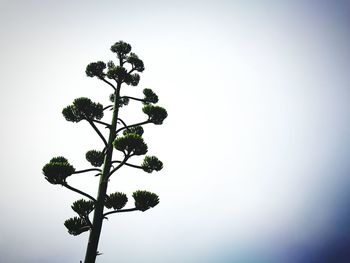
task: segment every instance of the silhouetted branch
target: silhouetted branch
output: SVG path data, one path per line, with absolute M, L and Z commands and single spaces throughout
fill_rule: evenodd
M 84 217 L 84 218 L 88 224 L 91 229 L 93 226 L 90 220 L 88 215 L 87 215 L 85 216 Z
M 107 217 L 106 216 L 111 214 L 118 213 L 127 212 L 138 211 L 139 209 L 138 210 L 135 206 L 135 208 L 125 209 L 117 210 L 108 212 L 104 214 L 103 213 L 103 217 Z
M 94 123 L 90 120 L 87 120 L 89 123 L 93 128 L 102 140 L 107 148 L 107 142 L 105 138 L 104 138 L 102 134 L 98 129 Z
M 121 161 L 119 165 L 117 167 L 110 171 L 109 176 L 108 174 L 108 178 L 115 172 L 122 167 L 131 156 L 130 155 L 126 155 L 123 161 Z
M 134 100 L 144 102 L 148 102 L 146 100 L 133 97 L 127 96 L 123 96 L 120 98 L 125 98 Z
M 77 174 L 87 172 L 93 171 L 97 171 L 101 172 L 101 169 L 95 168 L 90 168 L 92 169 L 79 170 L 74 172 L 73 174 Z
M 126 124 L 122 119 L 118 118 L 117 120 L 121 122 L 124 126 L 124 127 L 127 126 Z
M 91 196 L 88 194 L 84 192 L 69 185 L 67 184 L 69 183 L 65 182 L 61 185 L 63 186 L 70 190 L 80 194 L 86 197 L 87 197 L 93 201 L 96 202 L 96 199 Z
M 114 105 L 109 105 L 105 107 L 104 106 L 103 111 L 109 108 L 112 108 L 113 106 Z
M 109 85 L 115 90 L 116 90 L 115 86 L 111 83 L 103 78 L 98 78 L 103 81 Z
M 136 69 L 134 67 L 127 73 L 130 74 Z
M 148 123 L 152 123 L 148 120 L 143 122 L 142 122 L 127 126 L 125 126 L 117 130 L 116 133 L 118 133 L 123 130 L 126 129 L 133 128 L 131 127 L 140 126 Z
M 129 166 L 135 168 L 142 169 L 142 167 L 140 166 L 127 163 L 123 163 L 127 166 Z M 122 161 L 121 161 L 115 160 L 117 161 L 113 161 L 110 163 L 122 163 Z
M 92 119 L 94 120 L 89 120 L 103 125 L 104 125 L 108 128 L 110 128 L 110 124 L 108 124 L 104 122 L 98 120 Z

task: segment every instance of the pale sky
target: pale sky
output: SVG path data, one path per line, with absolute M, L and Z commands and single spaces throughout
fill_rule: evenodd
M 139 189 L 151 190 L 160 196 L 160 205 L 148 211 L 113 215 L 104 223 L 99 248 L 102 254 L 96 262 L 151 263 L 294 263 L 325 262 L 345 240 L 350 240 L 348 219 L 350 214 L 349 195 L 350 112 L 350 33 L 349 29 L 350 1 L 62 1 L 2 1 L 0 5 L 1 89 L 1 163 L 2 171 L 0 189 L 1 222 L 0 227 L 0 262 L 13 263 L 78 262 L 84 258 L 88 233 L 75 237 L 69 235 L 63 224 L 66 219 L 75 216 L 70 204 L 82 197 L 61 187 L 48 184 L 40 170 L 54 156 L 63 155 L 78 169 L 89 168 L 89 163 L 85 159 L 86 151 L 100 147 L 100 140 L 86 123 L 66 122 L 60 111 L 78 97 L 88 97 L 106 106 L 111 89 L 103 83 L 85 76 L 85 66 L 92 61 L 116 59 L 108 48 L 120 39 L 130 43 L 146 66 L 138 87 L 124 87 L 123 93 L 141 97 L 143 88 L 152 88 L 160 98 L 159 105 L 167 108 L 169 116 L 161 126 L 145 126 L 145 139 L 149 147 L 149 154 L 158 156 L 165 164 L 162 172 L 149 174 L 125 167 L 110 180 L 109 192 L 120 191 L 128 194 L 132 208 L 132 192 Z M 96 195 L 98 178 L 90 174 L 69 177 L 70 184 Z M 128 123 L 144 120 L 142 105 L 133 102 L 121 111 Z M 142 159 L 133 159 L 137 165 Z M 111 121 L 108 114 L 104 121 Z

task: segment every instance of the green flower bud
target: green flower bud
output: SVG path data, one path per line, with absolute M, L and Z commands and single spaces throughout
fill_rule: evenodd
M 108 69 L 107 73 L 107 77 L 111 79 L 113 79 L 117 81 L 124 81 L 128 76 L 127 70 L 124 67 L 120 66 L 116 66 Z
M 150 89 L 144 89 L 143 91 L 144 97 L 145 95 L 144 99 L 146 102 L 147 103 L 157 103 L 158 101 L 158 96 Z
M 95 77 L 95 76 L 99 78 L 104 78 L 105 75 L 103 71 L 106 67 L 106 64 L 104 62 L 100 61 L 92 63 L 91 63 L 87 65 L 86 70 L 86 75 L 89 77 Z
M 126 58 L 127 62 L 131 64 L 133 68 L 139 72 L 140 72 L 144 71 L 145 67 L 144 69 L 144 64 L 142 60 L 138 58 L 138 56 L 134 53 L 130 53 L 130 55 Z
M 90 150 L 92 151 L 88 151 L 85 155 L 86 159 L 92 166 L 99 167 L 103 164 L 104 158 L 104 154 L 102 152 L 94 150 Z
M 135 86 L 137 86 L 140 80 L 140 78 L 139 74 L 135 73 L 136 74 L 128 74 L 125 79 L 125 83 L 128 85 Z
M 146 144 L 141 136 L 137 134 L 133 133 L 130 133 L 116 139 L 113 143 L 114 147 L 118 150 L 123 152 L 124 154 L 133 155 L 142 155 L 147 153 L 148 149 L 147 144 Z
M 50 160 L 50 162 L 45 165 L 42 170 L 46 180 L 52 184 L 61 184 L 65 183 L 66 178 L 75 172 L 75 168 L 71 165 L 69 163 L 66 158 L 62 157 L 55 157 Z
M 103 164 L 104 160 L 104 155 L 101 151 L 91 150 L 86 153 L 86 157 L 87 161 L 91 163 L 91 165 L 96 166 L 94 167 L 99 167 Z
M 113 208 L 114 210 L 118 210 L 124 207 L 126 204 L 128 200 L 126 194 L 120 192 L 116 192 L 106 196 L 105 202 L 105 206 L 108 208 Z
M 83 200 L 85 199 L 81 199 L 74 202 L 71 207 L 80 217 L 84 217 L 89 215 L 88 214 L 92 212 L 94 208 L 94 202 L 90 200 L 89 201 Z
M 135 192 L 132 195 L 135 201 L 135 204 L 136 208 L 142 211 L 145 211 L 152 207 L 152 208 L 158 204 L 159 202 L 159 197 L 155 194 L 147 191 L 143 191 L 139 190 Z
M 87 223 L 84 219 L 78 217 L 74 217 L 69 219 L 64 222 L 65 227 L 68 229 L 69 234 L 76 236 L 84 232 L 89 230 L 89 227 Z
M 148 115 L 150 121 L 155 124 L 158 125 L 162 124 L 164 120 L 168 115 L 167 116 L 167 112 L 164 108 L 157 106 L 149 105 L 145 105 L 142 110 L 143 110 L 144 113 Z
M 144 128 L 143 130 L 142 126 L 135 126 L 130 128 L 129 128 L 123 131 L 123 135 L 126 135 L 131 133 L 136 134 L 140 136 L 142 136 L 144 132 Z
M 127 43 L 122 41 L 118 41 L 120 42 L 117 42 L 113 45 L 111 47 L 111 51 L 118 54 L 118 57 L 123 57 L 128 54 L 131 50 L 132 49 L 130 44 Z
M 103 111 L 103 105 L 99 103 L 93 103 L 89 98 L 81 97 L 82 98 L 78 98 L 73 101 L 73 105 L 70 105 L 63 109 L 62 112 L 63 115 L 67 121 L 78 122 L 84 119 L 96 119 L 98 120 L 102 118 L 104 114 Z
M 163 168 L 163 164 L 157 157 L 153 156 L 146 156 L 141 166 L 144 171 L 150 173 L 152 173 L 155 169 L 155 171 L 159 171 Z

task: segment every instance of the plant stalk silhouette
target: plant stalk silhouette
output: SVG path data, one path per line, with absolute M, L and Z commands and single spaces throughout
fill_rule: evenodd
M 127 96 L 121 96 L 121 88 L 123 84 L 137 86 L 140 79 L 138 72 L 144 72 L 144 63 L 136 54 L 131 52 L 131 45 L 120 40 L 111 47 L 111 51 L 117 55 L 118 62 L 116 66 L 111 60 L 107 64 L 101 61 L 90 63 L 86 68 L 86 75 L 100 80 L 112 88 L 113 92 L 110 97 L 112 104 L 104 107 L 99 103 L 95 103 L 84 97 L 75 99 L 72 104 L 64 108 L 62 113 L 67 121 L 74 122 L 87 121 L 100 138 L 103 144 L 101 151 L 91 150 L 86 153 L 86 159 L 94 167 L 78 171 L 62 156 L 52 158 L 43 168 L 43 174 L 49 183 L 62 186 L 87 198 L 75 201 L 71 207 L 76 212 L 78 216 L 66 220 L 64 224 L 68 230 L 69 234 L 76 235 L 89 231 L 89 236 L 84 263 L 94 263 L 99 252 L 97 250 L 103 221 L 109 215 L 116 213 L 139 211 L 145 211 L 159 204 L 159 198 L 156 194 L 142 190 L 135 191 L 132 196 L 134 200 L 134 208 L 124 208 L 128 200 L 127 195 L 118 191 L 107 195 L 108 184 L 112 175 L 124 166 L 140 169 L 148 173 L 162 169 L 163 164 L 156 156 L 146 156 L 140 166 L 128 162 L 131 157 L 145 155 L 149 149 L 142 137 L 144 131 L 142 126 L 151 123 L 161 125 L 167 116 L 167 112 L 163 107 L 153 105 L 158 102 L 158 96 L 150 89 L 143 89 L 144 98 L 138 98 Z M 70 175 L 89 172 L 98 172 L 99 180 L 97 197 L 95 198 L 89 194 L 68 184 L 67 179 Z M 119 117 L 119 108 L 128 105 L 129 101 L 138 101 L 144 104 L 142 110 L 149 118 L 136 124 L 127 125 L 123 119 Z M 112 119 L 109 124 L 101 120 L 106 110 L 112 110 Z M 108 140 L 100 131 L 97 125 L 101 125 L 109 130 Z M 113 160 L 113 150 L 121 151 L 123 159 Z M 90 215 L 93 211 L 93 218 L 91 222 Z M 103 211 L 110 208 L 108 212 Z

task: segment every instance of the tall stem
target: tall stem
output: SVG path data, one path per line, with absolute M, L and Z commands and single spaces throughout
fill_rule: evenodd
M 114 94 L 114 103 L 112 121 L 110 128 L 109 136 L 106 153 L 104 161 L 103 169 L 100 177 L 97 200 L 95 206 L 93 220 L 88 242 L 85 259 L 84 263 L 95 263 L 100 235 L 102 227 L 104 206 L 105 198 L 107 190 L 108 182 L 108 178 L 110 171 L 112 163 L 113 148 L 112 144 L 115 139 L 116 135 L 117 121 L 118 117 L 119 105 L 118 105 L 120 94 L 120 89 L 122 83 L 118 82 L 117 87 Z

